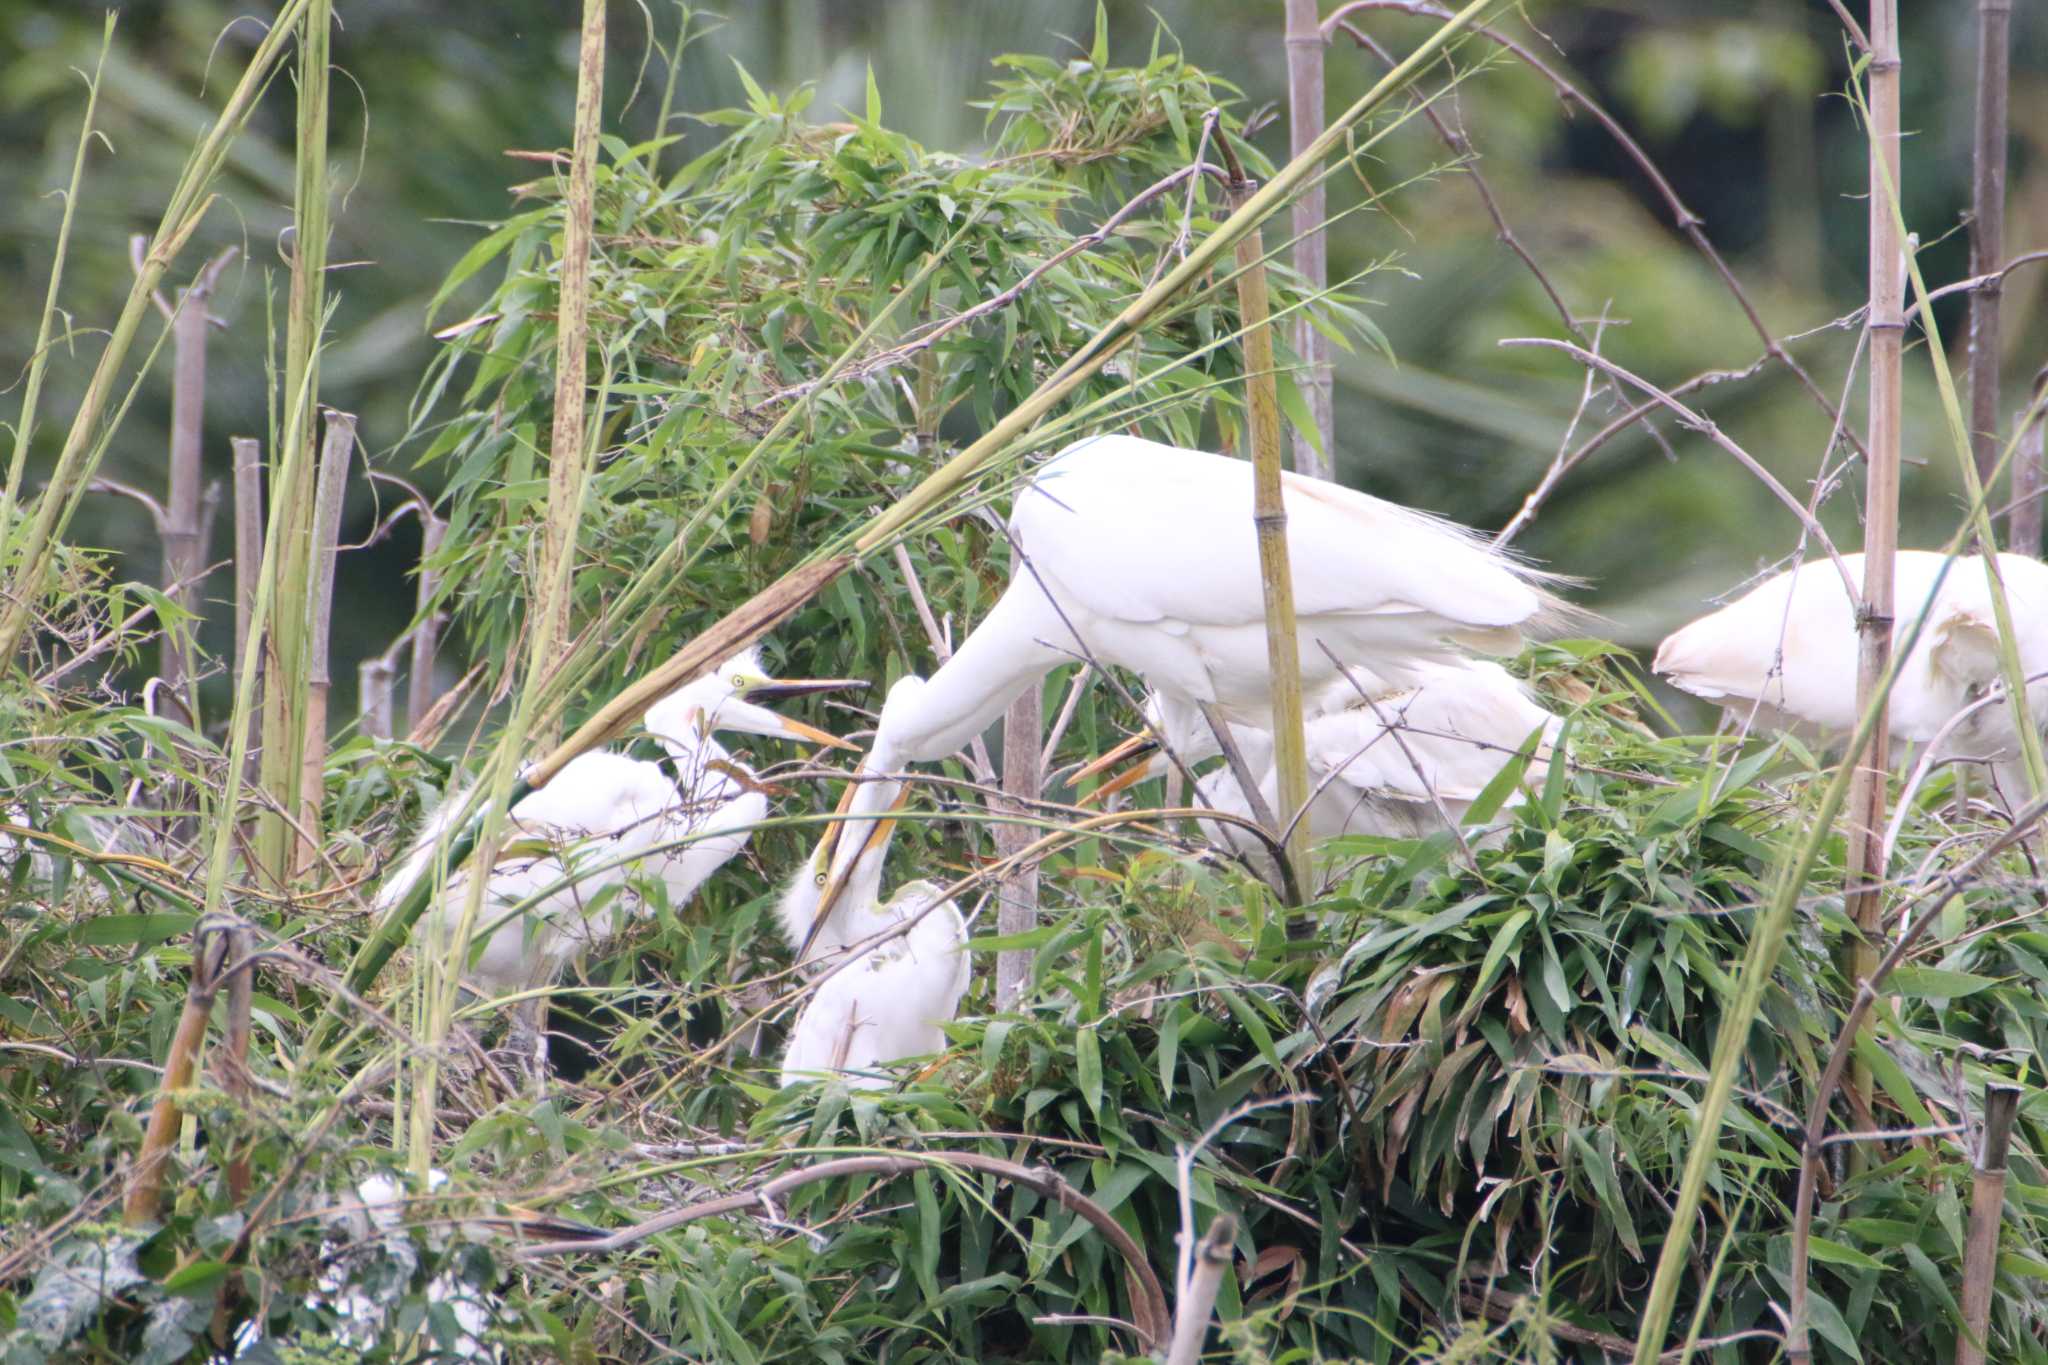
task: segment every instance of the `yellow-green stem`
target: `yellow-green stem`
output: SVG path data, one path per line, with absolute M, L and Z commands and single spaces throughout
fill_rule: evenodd
M 1254 473 L 1253 517 L 1257 538 L 1268 650 L 1278 801 L 1274 814 L 1294 875 L 1294 884 L 1303 896 L 1310 895 L 1311 873 L 1306 820 L 1301 816 L 1308 800 L 1299 643 L 1286 530 L 1287 518 L 1281 479 L 1281 436 L 1268 286 L 1261 233 L 1255 226 L 1240 239 L 1236 248 L 1238 301 L 1244 333 L 1242 347 L 1247 392 L 1248 442 Z M 1248 196 L 1249 181 L 1233 183 L 1229 195 L 1235 204 Z

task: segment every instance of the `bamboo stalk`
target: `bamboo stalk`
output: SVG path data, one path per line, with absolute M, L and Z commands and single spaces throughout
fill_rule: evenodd
M 1968 329 L 1972 448 L 1979 479 L 1987 481 L 1998 457 L 2000 362 L 2000 309 L 2003 285 L 2003 231 L 2007 162 L 2007 121 L 2011 0 L 1977 0 L 1978 39 L 1972 210 L 1970 227 L 1971 275 L 1985 278 L 1970 294 Z
M 2010 1138 L 2023 1090 L 2017 1086 L 1991 1083 L 1986 1090 L 1982 1141 L 1973 1171 L 1971 1217 L 1966 1244 L 1961 1303 L 1963 1322 L 1956 1345 L 1955 1365 L 1985 1365 L 1992 1292 L 1995 1284 Z
M 2042 414 L 2044 395 L 2048 395 L 2048 367 L 2042 367 L 2034 380 L 2032 401 L 2023 420 L 2025 424 L 2012 480 L 2014 503 L 2008 522 L 2008 546 L 2015 552 L 2036 557 L 2042 553 L 2043 497 L 2048 491 L 2048 469 L 2044 469 L 2044 432 L 2048 432 L 2048 420 Z
M 1248 441 L 1254 472 L 1253 518 L 1258 542 L 1268 650 L 1278 803 L 1271 832 L 1284 841 L 1297 903 L 1310 893 L 1311 873 L 1307 821 L 1296 818 L 1308 803 L 1299 639 L 1286 531 L 1287 517 L 1281 482 L 1281 439 L 1269 297 L 1260 228 L 1254 226 L 1237 242 L 1237 281 L 1247 393 Z M 1253 184 L 1243 175 L 1229 141 L 1219 127 L 1218 144 L 1232 173 L 1227 196 L 1238 209 L 1252 196 Z M 1246 799 L 1256 796 L 1257 786 L 1246 786 Z
M 1014 818 L 997 820 L 992 831 L 999 858 L 1012 859 L 1034 840 L 1037 830 L 1019 820 L 1042 793 L 1041 743 L 1044 726 L 1042 685 L 1034 682 L 1011 704 L 1004 721 L 1002 789 L 1012 800 L 1003 803 L 1003 813 Z M 1038 916 L 1038 871 L 1036 862 L 1024 861 L 1002 881 L 999 894 L 998 933 L 1004 937 L 1025 933 L 1036 927 Z M 1011 1008 L 1019 998 L 1029 977 L 1032 955 L 1028 949 L 1006 949 L 997 954 L 995 1000 L 998 1009 Z
M 387 654 L 364 659 L 358 664 L 358 719 L 361 733 L 374 738 L 391 739 L 395 731 L 395 693 L 396 665 Z
M 1166 1365 L 1197 1365 L 1223 1277 L 1234 1263 L 1237 1220 L 1229 1213 L 1219 1213 L 1195 1248 L 1194 1267 L 1186 1295 L 1176 1308 Z
M 220 274 L 234 255 L 233 247 L 215 256 L 183 293 L 172 323 L 173 369 L 169 465 L 162 540 L 162 582 L 166 592 L 194 621 L 180 632 L 163 631 L 159 672 L 168 686 L 177 691 L 198 728 L 197 692 L 193 685 L 193 634 L 203 613 L 202 580 L 206 551 L 202 522 L 203 438 L 210 299 Z
M 1285 0 L 1291 156 L 1299 156 L 1323 130 L 1325 102 L 1324 51 L 1318 0 Z M 1294 432 L 1294 470 L 1329 480 L 1334 472 L 1333 374 L 1330 339 L 1312 324 L 1305 309 L 1295 326 L 1295 350 L 1307 367 L 1307 399 L 1315 432 Z M 1319 178 L 1305 187 L 1293 204 L 1294 264 L 1310 292 L 1320 293 L 1327 285 L 1327 239 L 1322 229 L 1327 210 L 1324 184 Z
M 292 30 L 309 6 L 324 0 L 285 0 L 220 113 L 189 160 L 167 204 L 144 260 L 78 405 L 64 443 L 32 519 L 19 527 L 10 519 L 0 529 L 7 542 L 0 560 L 17 566 L 0 610 L 0 662 L 17 656 L 34 617 L 56 548 L 81 489 L 89 482 L 108 443 L 101 425 L 122 367 L 157 288 L 212 204 L 210 188 L 269 80 Z
M 123 1203 L 123 1223 L 133 1229 L 156 1221 L 166 1168 L 183 1121 L 176 1094 L 191 1087 L 218 983 L 218 975 L 227 947 L 226 935 L 212 935 L 213 945 L 202 934 L 193 956 L 188 994 L 166 1055 L 163 1076 L 139 1153 L 129 1172 Z
M 584 420 L 589 337 L 588 308 L 595 168 L 603 88 L 606 23 L 605 0 L 584 0 L 573 143 L 564 217 L 555 359 L 555 381 L 548 503 L 538 570 L 540 583 L 551 583 L 563 558 L 573 553 L 566 534 L 583 480 L 582 461 L 586 446 Z M 548 657 L 535 661 L 540 674 L 554 667 L 570 647 L 569 595 L 544 594 L 540 631 L 551 643 Z
M 435 703 L 434 666 L 443 616 L 433 605 L 439 587 L 440 571 L 432 562 L 441 547 L 449 524 L 421 501 L 419 510 L 422 532 L 422 542 L 417 573 L 415 626 L 411 641 L 406 712 L 408 729 L 416 735 Z
M 251 610 L 256 598 L 264 541 L 263 462 L 260 442 L 254 437 L 237 436 L 230 438 L 233 458 L 234 528 L 234 662 L 238 672 L 249 648 Z M 253 750 L 257 742 L 256 731 L 252 728 L 247 746 Z M 252 727 L 260 723 L 260 715 L 249 716 Z
M 1869 706 L 1890 663 L 1894 606 L 1894 558 L 1897 550 L 1904 282 L 1901 264 L 1902 240 L 1891 197 L 1899 185 L 1899 59 L 1896 0 L 1873 0 L 1870 12 L 1869 115 L 1868 319 L 1870 359 L 1864 559 L 1856 700 L 1859 715 Z M 1852 889 L 1847 907 L 1859 937 L 1850 950 L 1847 976 L 1851 982 L 1865 980 L 1877 963 L 1881 913 L 1889 728 L 1882 708 L 1865 750 L 1845 752 L 1843 761 L 1857 765 L 1848 805 L 1846 877 Z M 1866 1105 L 1872 1088 L 1868 1067 L 1859 1062 L 1851 1075 L 1851 1089 Z
M 87 83 L 87 99 L 52 254 L 51 274 L 27 372 L 21 411 L 14 425 L 14 442 L 4 488 L 0 493 L 0 546 L 12 540 L 17 505 L 49 353 L 52 331 L 75 210 L 82 186 L 87 148 L 94 139 L 93 125 L 104 62 L 110 47 L 118 12 L 109 8 L 105 18 L 99 55 L 93 75 Z
M 273 563 L 276 617 L 267 646 L 259 782 L 270 798 L 257 820 L 255 872 L 281 887 L 290 879 L 298 838 L 286 813 L 299 811 L 307 722 L 311 587 L 316 573 L 313 518 L 316 482 L 312 417 L 317 408 L 321 342 L 326 316 L 324 279 L 329 238 L 327 151 L 331 0 L 309 0 L 302 23 L 299 49 L 295 199 L 286 335 L 282 423 L 272 452 L 277 471 L 270 489 L 270 517 L 281 529 L 284 552 Z
M 330 655 L 331 615 L 341 518 L 356 438 L 356 416 L 330 409 L 324 413 L 324 431 L 313 516 L 309 595 L 310 618 L 302 766 L 299 782 L 300 804 L 298 870 L 309 870 L 318 852 L 327 742 L 327 717 L 331 688 Z

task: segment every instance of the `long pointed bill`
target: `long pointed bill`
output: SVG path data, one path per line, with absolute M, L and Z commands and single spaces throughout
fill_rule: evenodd
M 1075 772 L 1068 780 L 1069 788 L 1127 761 L 1133 761 L 1132 767 L 1110 779 L 1077 800 L 1076 804 L 1084 807 L 1093 806 L 1113 794 L 1136 784 L 1151 775 L 1153 753 L 1160 747 L 1157 739 L 1148 732 L 1141 732 L 1128 738 Z
M 832 873 L 818 900 L 810 930 L 796 959 L 800 962 L 808 957 L 837 903 L 863 860 L 884 857 L 898 820 L 885 817 L 873 823 L 854 857 L 841 861 L 841 865 Z M 906 807 L 910 797 L 910 789 L 906 784 L 888 809 L 892 813 Z M 842 800 L 842 811 L 848 804 Z M 850 822 L 839 821 L 841 827 Z
M 717 706 L 716 724 L 718 728 L 852 750 L 858 747 L 825 731 L 785 716 L 749 700 L 734 695 Z M 767 689 L 757 688 L 748 690 L 747 697 L 758 696 Z M 813 691 L 838 684 L 818 684 Z

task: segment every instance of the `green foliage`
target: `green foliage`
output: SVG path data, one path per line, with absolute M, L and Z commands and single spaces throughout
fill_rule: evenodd
M 275 939 L 256 1005 L 258 1091 L 236 1101 L 206 1075 L 180 1099 L 199 1124 L 160 1224 L 126 1233 L 105 1224 L 187 990 L 194 918 L 174 826 L 224 820 L 220 745 L 55 663 L 91 643 L 126 664 L 149 636 L 132 609 L 167 604 L 67 546 L 30 686 L 0 690 L 0 794 L 13 834 L 0 865 L 0 1361 L 172 1359 L 238 1349 L 211 1333 L 222 1289 L 246 1359 L 404 1361 L 465 1348 L 456 1297 L 482 1302 L 488 1339 L 515 1359 L 1100 1360 L 1134 1349 L 1132 1286 L 1114 1249 L 1076 1213 L 994 1176 L 951 1169 L 808 1184 L 784 1200 L 658 1234 L 632 1251 L 537 1265 L 516 1259 L 493 1218 L 529 1204 L 608 1227 L 850 1152 L 976 1153 L 1045 1166 L 1119 1222 L 1168 1281 L 1180 1238 L 1232 1213 L 1243 1258 L 1219 1299 L 1219 1348 L 1236 1360 L 1591 1360 L 1631 1331 L 1732 974 L 1773 869 L 1806 817 L 1816 763 L 1799 748 L 1654 737 L 1624 664 L 1592 645 L 1540 650 L 1523 664 L 1571 720 L 1571 746 L 1463 857 L 1449 838 L 1336 846 L 1309 938 L 1293 939 L 1267 888 L 1177 833 L 1135 823 L 1093 833 L 1047 860 L 1024 1003 L 1000 1015 L 978 982 L 942 1056 L 882 1093 L 774 1085 L 791 983 L 771 889 L 800 860 L 828 794 L 802 765 L 747 751 L 786 812 L 719 881 L 581 967 L 556 1014 L 601 1053 L 541 1099 L 499 1094 L 455 1056 L 436 1150 L 445 1187 L 394 1176 L 402 1089 L 335 1087 L 407 1046 L 408 990 L 345 1003 L 358 1031 L 330 1058 L 300 1056 L 306 1026 L 369 925 L 368 893 L 427 808 L 466 778 L 446 754 L 357 737 L 329 753 L 318 886 L 286 898 L 231 886 L 230 905 Z M 598 467 L 575 576 L 575 624 L 600 647 L 569 705 L 584 710 L 747 595 L 834 543 L 1013 405 L 1215 218 L 1213 186 L 1175 184 L 1091 244 L 1082 237 L 1195 154 L 1204 113 L 1239 96 L 1159 35 L 1138 67 L 1113 62 L 1104 19 L 1085 50 L 1005 58 L 985 104 L 986 156 L 939 153 L 886 125 L 877 81 L 845 122 L 811 122 L 812 92 L 777 93 L 736 65 L 744 106 L 704 115 L 691 141 L 608 139 L 599 169 L 593 321 Z M 1952 1133 L 1992 1077 L 2029 1084 L 2001 1261 L 1994 1355 L 2039 1360 L 2048 1204 L 2038 1071 L 2048 944 L 2020 858 L 1939 909 L 1942 930 L 1897 980 L 1870 1047 L 1878 1113 L 1833 1108 L 1831 1129 L 1920 1128 L 1858 1164 L 1829 1147 L 1814 1241 L 1817 1349 L 1832 1360 L 1948 1358 L 1968 1175 Z M 548 177 L 456 263 L 432 301 L 447 342 L 417 391 L 410 454 L 447 485 L 442 585 L 494 697 L 513 679 L 545 486 L 561 212 Z M 1755 1029 L 1683 1303 L 1711 1338 L 1775 1329 L 1800 1121 L 1842 1009 L 1838 850 L 1830 848 Z M 1212 447 L 1235 433 L 1234 290 L 1216 278 L 1075 397 L 1064 436 L 1114 426 Z M 898 571 L 876 560 L 804 608 L 774 642 L 782 672 L 892 678 L 931 661 Z M 1404 357 L 1440 358 L 1535 311 L 1435 233 L 1411 247 L 1437 299 L 1428 310 L 1379 309 Z M 1009 574 L 1000 531 L 957 505 L 904 540 L 915 577 L 957 636 L 981 616 Z M 1628 282 L 1640 334 L 1715 339 L 1704 278 L 1603 219 L 1583 276 Z M 898 841 L 900 867 L 968 871 L 984 851 L 980 797 L 941 783 Z M 1530 446 L 1519 397 L 1442 387 L 1410 370 L 1397 401 Z M 1626 59 L 1640 99 L 1724 112 L 1746 87 L 1736 51 L 1689 89 L 1656 82 L 1681 52 L 1638 45 Z M 1437 149 L 1403 142 L 1337 172 L 1424 193 L 1435 225 Z M 1098 752 L 1133 717 L 1101 686 L 1078 707 L 1062 757 Z M 1351 337 L 1377 337 L 1347 292 L 1312 303 L 1280 268 L 1278 300 Z M 1925 820 L 1908 827 L 1903 864 L 1937 869 L 1960 857 Z M 661 601 L 629 611 L 625 585 L 674 550 Z M 369 1177 L 401 1181 L 402 1220 L 357 1208 Z M 1598 520 L 1643 515 L 1639 491 L 1588 493 Z M 1774 58 L 1775 89 L 1811 80 L 1804 48 Z M 1000 509 L 1011 470 L 994 472 L 968 501 Z M 227 1152 L 249 1162 L 252 1200 L 229 1194 Z M 1494 112 L 1515 100 L 1474 79 L 1459 94 Z M 1749 1337 L 1711 1350 L 1717 1363 L 1767 1356 Z M 1014 290 L 1014 300 L 938 335 L 943 321 Z M 1550 113 L 1513 125 L 1539 154 Z M 1507 478 L 1467 496 L 1520 496 Z

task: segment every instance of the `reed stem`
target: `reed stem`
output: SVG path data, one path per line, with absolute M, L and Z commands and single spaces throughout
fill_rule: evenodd
M 575 552 L 568 531 L 583 481 L 588 344 L 589 273 L 594 205 L 594 177 L 603 89 L 606 30 L 606 0 L 584 0 L 574 132 L 565 202 L 556 335 L 554 407 L 550 447 L 549 492 L 538 567 L 540 584 L 554 582 L 560 565 Z M 538 677 L 553 669 L 570 649 L 569 604 L 573 594 L 540 593 L 539 633 L 550 642 L 548 657 L 534 660 Z M 552 739 L 553 726 L 545 726 L 542 738 Z
M 1970 224 L 1971 274 L 1984 279 L 1970 294 L 1968 337 L 1971 413 L 1971 442 L 1978 478 L 1988 480 L 1997 460 L 2000 428 L 2000 312 L 2003 284 L 2003 222 L 2006 194 L 2008 101 L 2011 0 L 1977 0 L 1977 77 L 1973 161 L 1972 215 Z
M 1254 471 L 1254 522 L 1258 543 L 1268 651 L 1278 801 L 1272 833 L 1283 840 L 1298 897 L 1310 895 L 1311 869 L 1307 821 L 1299 818 L 1308 801 L 1299 639 L 1287 538 L 1287 514 L 1282 488 L 1281 439 L 1269 294 L 1260 228 L 1254 226 L 1237 242 L 1237 283 L 1247 395 L 1249 447 Z M 1253 187 L 1238 169 L 1228 141 L 1219 128 L 1218 140 L 1233 174 L 1227 193 L 1234 208 L 1249 200 Z M 1256 786 L 1246 788 L 1247 799 L 1256 793 Z
M 1324 67 L 1325 43 L 1321 30 L 1318 0 L 1286 0 L 1285 10 L 1290 126 L 1290 155 L 1297 156 L 1319 137 L 1324 127 L 1325 95 Z M 1314 431 L 1297 430 L 1294 435 L 1294 470 L 1323 479 L 1334 478 L 1334 399 L 1330 341 L 1303 310 L 1295 326 L 1295 350 L 1306 366 L 1307 398 Z M 1322 229 L 1326 215 L 1325 184 L 1316 178 L 1305 187 L 1293 204 L 1294 265 L 1310 294 L 1320 294 L 1327 285 L 1327 239 Z
M 302 766 L 299 783 L 301 835 L 297 868 L 302 872 L 310 868 L 318 852 L 327 745 L 332 603 L 341 519 L 355 443 L 357 419 L 354 415 L 328 409 L 324 414 L 324 429 L 313 518 L 312 558 L 309 591 L 310 621 Z
M 1856 700 L 1859 715 L 1869 706 L 1890 663 L 1894 610 L 1894 566 L 1898 534 L 1904 271 L 1901 267 L 1902 240 L 1891 196 L 1899 185 L 1899 58 L 1896 0 L 1873 0 L 1870 11 L 1869 108 L 1868 323 L 1870 342 L 1864 559 Z M 1886 710 L 1880 707 L 1866 750 L 1845 752 L 1843 762 L 1857 765 L 1846 812 L 1848 912 L 1858 931 L 1850 951 L 1847 976 L 1853 982 L 1865 981 L 1877 963 L 1881 916 L 1889 734 Z M 1866 1105 L 1872 1088 L 1868 1067 L 1859 1061 L 1851 1073 L 1851 1090 Z
M 1035 683 L 1025 689 L 1007 711 L 1004 724 L 1002 790 L 1011 800 L 1001 804 L 1006 818 L 994 822 L 993 833 L 998 858 L 1012 859 L 1033 841 L 1038 831 L 1022 819 L 1040 796 L 1042 786 L 1041 743 L 1044 727 L 1042 683 Z M 1038 864 L 1027 859 L 1002 881 L 999 895 L 998 933 L 1005 937 L 1025 933 L 1036 927 L 1038 918 Z M 1029 978 L 1032 954 L 1028 949 L 1006 949 L 997 954 L 995 1000 L 998 1010 L 1013 1007 Z

